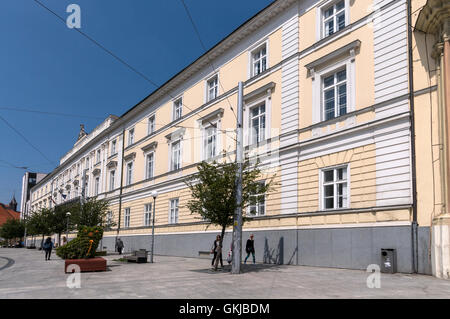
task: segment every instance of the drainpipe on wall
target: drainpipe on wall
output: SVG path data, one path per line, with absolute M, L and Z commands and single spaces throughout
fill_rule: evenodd
M 119 234 L 121 222 L 121 217 L 122 201 L 123 181 L 123 172 L 124 168 L 123 165 L 125 138 L 125 128 L 123 128 L 122 137 L 122 149 L 121 153 L 122 153 L 120 161 L 121 169 L 120 180 L 119 199 L 119 211 L 118 220 L 117 231 L 114 245 L 116 245 Z
M 411 153 L 412 181 L 413 203 L 412 230 L 412 267 L 413 273 L 418 273 L 418 235 L 417 212 L 417 193 L 416 170 L 415 145 L 415 131 L 414 108 L 414 94 L 413 71 L 413 63 L 412 40 L 412 31 L 411 0 L 407 0 L 408 30 L 408 54 L 409 76 L 409 91 L 410 111 L 411 133 Z

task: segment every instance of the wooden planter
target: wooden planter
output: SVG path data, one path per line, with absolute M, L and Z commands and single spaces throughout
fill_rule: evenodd
M 77 265 L 80 267 L 80 271 L 83 272 L 104 271 L 106 271 L 106 259 L 99 257 L 95 257 L 97 258 L 81 259 L 66 259 L 65 262 L 65 272 L 68 273 L 67 269 L 69 265 Z M 73 270 L 70 272 L 74 272 Z

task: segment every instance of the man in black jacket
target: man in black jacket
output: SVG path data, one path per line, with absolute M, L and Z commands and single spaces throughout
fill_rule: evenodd
M 255 256 L 254 241 L 253 237 L 254 238 L 253 234 L 251 234 L 249 239 L 247 240 L 246 247 L 247 256 L 246 257 L 244 262 L 245 264 L 251 252 L 253 259 L 253 264 L 255 264 Z

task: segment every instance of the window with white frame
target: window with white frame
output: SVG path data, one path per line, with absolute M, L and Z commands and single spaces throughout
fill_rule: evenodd
M 263 45 L 259 47 L 251 52 L 251 76 L 255 76 L 263 72 L 267 69 L 267 49 L 266 44 L 263 44 Z
M 101 151 L 99 148 L 96 153 L 96 163 L 99 163 L 101 160 Z
M 347 114 L 347 73 L 346 68 L 343 69 L 328 75 L 322 77 L 322 90 L 323 112 L 324 117 L 323 120 L 328 120 Z
M 261 216 L 265 215 L 265 194 L 258 190 L 256 194 L 251 195 L 250 202 L 250 204 L 248 210 L 250 216 Z M 258 188 L 263 187 L 265 183 L 266 182 L 260 182 L 258 186 Z
M 183 106 L 182 102 L 182 98 L 179 98 L 173 102 L 173 120 L 177 120 L 177 119 L 181 118 L 182 114 L 182 106 Z
M 170 200 L 169 217 L 169 223 L 172 224 L 178 223 L 178 217 L 179 203 L 179 199 L 177 198 Z
M 85 168 L 88 169 L 89 169 L 89 163 L 90 165 L 89 161 L 89 157 L 86 158 L 85 166 L 86 164 Z
M 217 74 L 215 75 L 207 81 L 207 101 L 210 101 L 215 99 L 218 95 L 218 76 Z
M 151 225 L 151 221 L 152 205 L 150 202 L 149 204 L 145 204 L 144 211 L 144 226 L 149 226 Z
M 112 211 L 108 211 L 106 215 L 106 227 L 109 228 L 111 227 L 112 221 L 112 213 L 113 215 Z
M 323 8 L 322 11 L 322 23 L 323 37 L 329 36 L 342 29 L 346 26 L 346 9 L 345 0 L 339 0 L 341 1 L 336 1 L 330 5 Z
M 128 144 L 127 144 L 128 146 L 134 143 L 134 128 L 133 128 L 129 130 L 128 133 Z
M 90 176 L 86 175 L 85 182 L 85 196 L 87 196 L 88 198 L 89 194 L 89 177 Z
M 148 118 L 148 135 L 152 134 L 155 130 L 155 115 L 153 115 Z
M 126 168 L 126 185 L 128 185 L 132 184 L 133 172 L 133 161 L 131 161 L 127 163 Z
M 111 155 L 117 154 L 116 153 L 116 140 L 113 140 L 111 143 Z
M 95 194 L 93 195 L 97 195 L 99 194 L 100 178 L 98 175 L 95 179 L 94 188 L 94 189 Z
M 265 103 L 263 103 L 258 105 L 251 108 L 250 111 L 250 140 L 251 144 L 259 143 L 265 140 L 266 117 L 266 110 Z
M 111 170 L 109 176 L 110 174 L 109 183 L 109 189 L 110 191 L 114 190 L 115 186 L 115 170 Z
M 215 157 L 217 154 L 217 129 L 215 126 L 211 125 L 206 127 L 205 126 L 204 132 L 203 149 L 204 153 L 203 155 L 205 160 Z
M 145 159 L 146 157 L 146 171 L 145 175 L 146 179 L 152 178 L 154 175 L 154 152 L 149 152 L 151 153 L 146 154 Z
M 130 227 L 130 208 L 125 208 L 124 219 L 124 227 L 126 228 Z
M 171 170 L 177 170 L 181 168 L 181 140 L 178 140 L 171 143 Z
M 325 210 L 329 209 L 333 209 L 348 208 L 348 166 L 343 166 L 327 169 L 323 169 L 321 173 L 322 175 L 321 181 L 322 183 L 322 206 Z

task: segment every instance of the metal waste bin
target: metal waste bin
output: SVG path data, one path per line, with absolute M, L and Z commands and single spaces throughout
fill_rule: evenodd
M 381 252 L 381 272 L 384 273 L 396 273 L 397 271 L 396 258 L 396 250 L 394 249 L 383 249 L 382 247 Z

